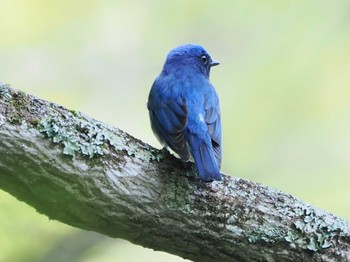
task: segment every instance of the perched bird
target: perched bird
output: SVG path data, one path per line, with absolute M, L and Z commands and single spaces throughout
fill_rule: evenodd
M 211 67 L 220 64 L 214 61 L 202 46 L 195 44 L 184 44 L 173 49 L 169 52 L 162 70 L 160 74 L 155 80 L 150 91 L 147 105 L 149 112 L 152 130 L 158 139 L 164 146 L 168 146 L 180 156 L 184 160 L 189 160 L 191 154 L 195 162 L 199 177 L 202 181 L 209 182 L 215 180 L 221 180 L 221 175 L 220 171 L 222 156 L 221 137 L 222 139 L 220 109 L 218 96 L 213 86 L 209 80 L 210 71 Z

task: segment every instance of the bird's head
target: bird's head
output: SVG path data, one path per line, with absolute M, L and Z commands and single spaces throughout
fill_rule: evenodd
M 180 67 L 193 68 L 194 70 L 198 70 L 209 78 L 210 68 L 213 66 L 219 65 L 219 62 L 213 60 L 205 49 L 201 46 L 197 44 L 184 44 L 173 49 L 168 53 L 164 67 L 164 69 L 168 71 L 172 70 L 176 70 Z

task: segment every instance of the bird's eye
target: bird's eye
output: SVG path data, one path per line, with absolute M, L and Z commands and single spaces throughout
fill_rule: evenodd
M 207 64 L 208 60 L 207 56 L 203 55 L 202 54 L 201 59 L 204 64 Z

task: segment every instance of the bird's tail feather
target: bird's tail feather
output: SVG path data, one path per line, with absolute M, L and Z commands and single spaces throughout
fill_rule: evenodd
M 214 155 L 212 147 L 208 146 L 203 140 L 198 138 L 195 134 L 188 134 L 188 141 L 191 151 L 193 157 L 199 174 L 199 178 L 203 181 L 208 182 L 215 180 L 221 180 L 221 174 L 217 163 Z

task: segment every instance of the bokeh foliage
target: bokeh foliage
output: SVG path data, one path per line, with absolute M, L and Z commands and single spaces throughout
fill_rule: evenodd
M 122 129 L 155 146 L 160 147 L 149 127 L 146 103 L 149 89 L 155 77 L 159 72 L 169 49 L 186 42 L 201 43 L 221 65 L 212 70 L 211 79 L 220 94 L 223 121 L 224 145 L 223 172 L 262 183 L 292 194 L 321 208 L 350 220 L 350 102 L 350 18 L 349 14 L 350 2 L 344 0 L 330 1 L 180 1 L 141 0 L 135 1 L 88 1 L 0 0 L 0 80 L 22 90 L 83 112 Z M 82 232 L 46 218 L 3 192 L 0 192 L 0 261 L 129 261 L 152 260 L 182 261 L 176 257 L 135 247 L 120 240 L 113 240 L 91 233 Z

